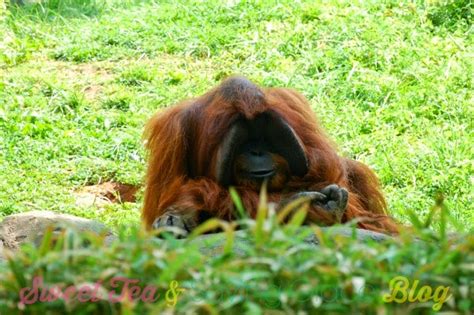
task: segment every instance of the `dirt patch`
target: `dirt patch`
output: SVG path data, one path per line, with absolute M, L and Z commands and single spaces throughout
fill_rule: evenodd
M 135 202 L 136 198 L 136 194 L 139 188 L 138 186 L 113 182 L 107 182 L 96 185 L 86 186 L 79 189 L 74 192 L 76 199 L 76 205 L 89 206 L 95 205 L 100 207 L 109 204 L 114 203 Z
M 95 99 L 99 95 L 103 88 L 101 85 L 92 85 L 83 89 L 84 96 L 87 100 L 91 100 Z
M 99 62 L 79 64 L 75 64 L 70 62 L 45 59 L 39 59 L 22 65 L 24 71 L 39 82 L 47 81 L 47 78 L 56 78 L 58 82 L 65 82 L 70 87 L 74 87 L 75 90 L 80 89 L 86 99 L 90 101 L 99 98 L 103 92 L 105 86 L 116 79 L 111 69 L 114 64 L 109 62 Z

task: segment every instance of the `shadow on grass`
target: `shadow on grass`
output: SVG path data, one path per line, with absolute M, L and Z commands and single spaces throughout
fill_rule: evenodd
M 468 26 L 472 26 L 472 21 L 474 5 L 472 0 L 454 0 L 450 1 L 442 2 L 441 3 L 430 8 L 427 18 L 432 22 L 434 26 L 444 26 L 450 29 L 454 29 L 456 25 L 460 24 L 464 24 Z
M 96 17 L 113 8 L 122 7 L 130 7 L 146 1 L 140 0 L 127 0 L 123 1 L 113 0 L 104 1 L 98 0 L 34 0 L 15 0 L 16 1 L 11 0 L 9 9 L 12 15 L 27 15 L 31 17 L 36 17 L 43 21 L 52 20 L 59 18 L 81 18 Z

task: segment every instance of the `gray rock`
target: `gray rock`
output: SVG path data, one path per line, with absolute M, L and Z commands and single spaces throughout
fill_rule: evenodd
M 22 213 L 11 215 L 4 218 L 0 225 L 0 259 L 3 257 L 6 250 L 16 251 L 22 243 L 29 242 L 37 244 L 41 243 L 42 238 L 46 229 L 52 226 L 57 233 L 63 228 L 70 228 L 78 232 L 91 231 L 100 234 L 105 234 L 105 241 L 107 245 L 116 238 L 106 226 L 99 222 L 66 214 L 61 214 L 48 211 L 31 211 Z
M 325 233 L 326 237 L 347 237 L 351 238 L 354 237 L 363 242 L 367 242 L 371 241 L 380 242 L 391 238 L 391 236 L 384 234 L 367 230 L 350 228 L 345 226 L 339 226 L 335 227 L 321 227 L 322 232 Z M 207 255 L 216 255 L 222 252 L 225 245 L 226 239 L 225 233 L 217 233 L 213 234 L 206 234 L 198 237 L 191 242 L 197 243 L 201 251 Z M 233 246 L 233 251 L 238 254 L 243 252 L 244 247 L 249 245 L 249 240 L 244 237 L 244 231 L 236 231 Z M 320 242 L 315 234 L 311 233 L 304 241 L 318 247 Z M 305 227 L 301 227 L 299 231 L 301 232 Z
M 3 258 L 6 251 L 16 251 L 22 243 L 29 242 L 39 245 L 43 237 L 45 230 L 52 226 L 57 233 L 64 228 L 70 228 L 78 232 L 91 231 L 98 234 L 105 235 L 105 243 L 109 244 L 117 238 L 106 226 L 99 222 L 67 214 L 61 214 L 48 211 L 32 211 L 8 216 L 0 223 L 0 260 Z M 321 230 L 329 237 L 355 237 L 361 241 L 382 241 L 391 237 L 384 234 L 365 230 L 341 226 L 342 227 L 322 227 Z M 208 255 L 215 255 L 222 252 L 226 241 L 225 233 L 217 233 L 203 235 L 198 237 L 192 241 L 197 243 L 202 252 Z M 249 240 L 244 237 L 244 231 L 237 231 L 234 238 L 233 251 L 238 254 L 243 252 L 244 248 L 249 245 Z M 314 233 L 305 238 L 305 242 L 318 246 L 319 241 Z
M 5 259 L 4 254 L 5 248 L 4 250 L 3 242 L 0 238 L 0 261 L 4 260 Z

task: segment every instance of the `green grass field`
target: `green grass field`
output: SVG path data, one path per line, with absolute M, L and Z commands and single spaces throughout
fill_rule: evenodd
M 379 175 L 393 215 L 406 223 L 408 210 L 423 218 L 433 203 L 436 194 L 443 193 L 447 207 L 463 225 L 472 227 L 474 222 L 473 177 L 474 136 L 473 129 L 473 31 L 466 1 L 457 1 L 450 6 L 392 1 L 334 1 L 318 2 L 229 1 L 218 4 L 165 1 L 119 1 L 105 4 L 91 0 L 47 1 L 17 9 L 3 10 L 0 55 L 0 216 L 32 209 L 49 209 L 98 219 L 110 225 L 139 221 L 140 195 L 137 203 L 109 206 L 104 209 L 77 206 L 72 192 L 82 186 L 110 180 L 139 185 L 144 177 L 145 158 L 141 138 L 144 123 L 159 108 L 172 105 L 180 100 L 202 94 L 230 74 L 243 74 L 263 85 L 292 87 L 302 92 L 310 101 L 316 114 L 340 148 L 341 154 L 368 163 Z
M 297 314 L 386 314 L 433 314 L 433 303 L 403 304 L 401 311 L 381 300 L 392 278 L 401 275 L 435 286 L 450 286 L 453 297 L 443 310 L 470 315 L 474 307 L 474 205 L 474 99 L 473 95 L 474 49 L 471 0 L 431 1 L 360 0 L 296 1 L 145 1 L 43 0 L 17 7 L 0 2 L 0 217 L 29 210 L 53 210 L 99 220 L 120 233 L 120 242 L 104 248 L 102 240 L 85 235 L 87 242 L 77 242 L 77 236 L 68 234 L 55 244 L 48 237 L 39 249 L 27 245 L 22 252 L 0 264 L 0 314 L 24 313 L 24 305 L 18 304 L 18 290 L 30 284 L 34 275 L 42 275 L 47 283 L 79 284 L 123 276 L 154 284 L 164 293 L 174 279 L 186 288 L 173 312 L 164 296 L 156 304 L 106 303 L 72 304 L 57 302 L 30 305 L 26 313 L 43 314 L 47 309 L 52 313 L 140 314 L 157 312 L 201 314 Z M 231 74 L 243 74 L 261 85 L 291 87 L 305 94 L 325 128 L 338 145 L 341 154 L 369 164 L 381 179 L 391 214 L 405 224 L 415 224 L 415 230 L 403 233 L 399 240 L 382 244 L 361 244 L 354 240 L 326 237 L 317 253 L 294 233 L 302 218 L 297 216 L 289 226 L 278 226 L 270 217 L 266 223 L 250 221 L 246 234 L 250 243 L 239 256 L 229 251 L 209 258 L 190 242 L 151 240 L 138 231 L 143 190 L 138 190 L 138 201 L 87 206 L 77 203 L 77 191 L 83 187 L 109 181 L 142 186 L 146 161 L 141 136 L 145 122 L 156 111 L 186 98 L 200 95 Z M 452 240 L 445 237 L 447 223 L 450 231 L 467 232 Z M 416 236 L 427 242 L 412 242 Z M 307 233 L 321 233 L 316 227 Z M 320 292 L 322 286 L 331 292 Z M 357 293 L 362 282 L 364 290 Z

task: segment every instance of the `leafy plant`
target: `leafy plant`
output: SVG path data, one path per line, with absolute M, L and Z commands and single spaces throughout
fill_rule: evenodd
M 266 203 L 264 192 L 256 221 L 245 217 L 237 223 L 243 230 L 235 231 L 237 224 L 211 219 L 196 229 L 188 239 L 178 240 L 166 234 L 163 240 L 136 229 L 129 229 L 110 245 L 105 245 L 103 237 L 87 233 L 80 235 L 68 230 L 53 236 L 53 228 L 47 232 L 40 247 L 25 245 L 21 251 L 0 264 L 0 311 L 7 313 L 25 311 L 29 313 L 56 312 L 111 314 L 118 312 L 142 314 L 169 311 L 179 313 L 237 314 L 242 312 L 257 314 L 278 310 L 291 313 L 303 312 L 325 314 L 360 312 L 372 314 L 397 311 L 424 314 L 438 307 L 442 310 L 466 313 L 473 309 L 474 286 L 472 268 L 474 261 L 474 233 L 468 233 L 447 237 L 443 231 L 435 232 L 427 228 L 402 230 L 400 237 L 380 242 L 371 241 L 359 242 L 355 234 L 345 237 L 337 234 L 339 227 L 325 228 L 301 226 L 304 209 L 299 205 L 287 224 L 279 223 L 283 218 L 274 214 Z M 387 303 L 381 298 L 394 290 L 390 281 L 397 277 L 405 277 L 412 287 L 419 280 L 419 287 L 412 292 L 417 297 L 421 286 L 429 286 L 434 290 L 441 287 L 447 288 L 445 299 L 430 294 L 424 303 L 418 300 L 401 302 L 403 294 L 397 292 L 398 302 Z M 86 302 L 79 303 L 79 293 L 45 302 L 38 301 L 44 288 L 57 286 L 63 291 L 71 286 L 77 290 L 84 286 L 95 287 L 97 300 L 91 302 L 91 293 L 85 297 Z M 118 298 L 126 287 L 131 288 L 132 284 L 125 284 L 126 279 L 136 279 L 135 296 Z M 148 285 L 156 289 L 156 300 L 152 303 L 141 295 Z M 201 236 L 201 234 L 221 227 L 225 232 L 219 235 Z M 41 277 L 41 287 L 36 297 L 31 283 Z M 319 240 L 319 247 L 304 240 L 312 236 Z M 116 301 L 112 302 L 109 292 L 115 292 Z

